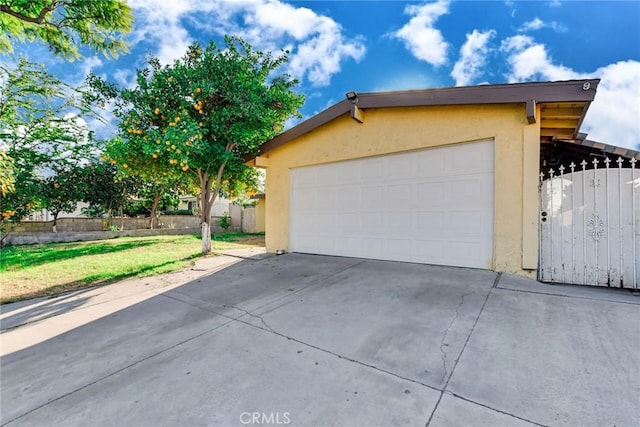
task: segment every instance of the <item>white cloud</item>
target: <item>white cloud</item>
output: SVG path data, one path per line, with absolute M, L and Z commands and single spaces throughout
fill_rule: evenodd
M 543 44 L 535 43 L 534 39 L 528 36 L 518 35 L 504 39 L 501 45 L 501 50 L 508 55 L 507 61 L 511 67 L 511 71 L 508 77 L 509 82 L 516 82 L 535 79 L 550 80 L 563 80 L 587 78 L 586 75 L 574 71 L 567 67 L 560 65 L 555 65 L 547 53 L 546 48 Z
M 155 53 L 163 64 L 169 63 L 184 54 L 192 40 L 187 31 L 181 23 L 181 18 L 186 14 L 192 11 L 193 1 L 179 0 L 130 0 L 129 4 L 134 9 L 136 16 L 136 27 L 132 39 L 133 45 L 143 40 L 156 43 L 160 48 Z
M 429 88 L 440 86 L 439 82 L 429 75 L 428 74 L 407 72 L 407 73 L 391 76 L 384 76 L 384 81 L 379 83 L 374 87 L 373 91 L 378 92 L 402 90 L 409 90 Z
M 449 9 L 449 0 L 440 0 L 436 2 L 424 4 L 419 6 L 415 5 L 410 5 L 405 8 L 405 13 L 412 16 L 408 23 L 391 35 L 403 41 L 407 49 L 418 59 L 429 63 L 435 66 L 444 65 L 447 61 L 447 52 L 449 45 L 444 39 L 442 33 L 437 29 L 434 26 L 438 18 L 443 15 L 448 13 Z
M 640 62 L 632 60 L 619 62 L 602 67 L 590 73 L 578 72 L 562 65 L 556 65 L 547 53 L 545 45 L 536 43 L 531 37 L 519 35 L 503 40 L 501 48 L 508 56 L 508 62 L 511 68 L 510 72 L 507 76 L 510 82 L 537 80 L 601 79 L 595 98 L 587 113 L 582 130 L 589 134 L 588 138 L 609 144 L 640 150 L 640 82 Z
M 291 50 L 288 71 L 295 77 L 301 80 L 307 79 L 313 86 L 325 86 L 329 84 L 332 76 L 341 70 L 341 63 L 346 60 L 360 61 L 364 56 L 366 49 L 361 37 L 348 38 L 340 25 L 331 18 L 317 13 L 308 8 L 291 6 L 278 0 L 242 0 L 230 2 L 214 2 L 202 0 L 132 0 L 132 6 L 142 17 L 142 26 L 136 32 L 135 42 L 153 39 L 159 47 L 157 54 L 164 63 L 170 62 L 185 53 L 192 39 L 184 25 L 185 20 L 202 32 L 219 35 L 234 34 L 241 36 L 257 49 L 275 51 L 286 49 Z
M 119 86 L 127 88 L 134 88 L 136 81 L 136 74 L 134 70 L 128 69 L 123 69 L 117 68 L 113 73 L 113 77 Z
M 601 79 L 596 96 L 587 113 L 584 123 L 584 131 L 589 133 L 588 138 L 613 145 L 622 146 L 640 151 L 640 62 L 628 60 L 619 62 L 602 67 L 590 75 L 592 77 Z
M 450 75 L 455 79 L 457 87 L 471 84 L 476 78 L 483 74 L 484 69 L 489 51 L 488 43 L 493 36 L 497 33 L 493 30 L 482 32 L 474 29 L 472 33 L 466 35 L 466 41 L 460 50 L 460 56 L 453 68 Z
M 555 21 L 547 22 L 543 21 L 537 17 L 532 20 L 524 23 L 519 30 L 521 32 L 525 32 L 538 30 L 546 28 L 549 28 L 557 32 L 566 32 L 567 28 L 563 25 Z

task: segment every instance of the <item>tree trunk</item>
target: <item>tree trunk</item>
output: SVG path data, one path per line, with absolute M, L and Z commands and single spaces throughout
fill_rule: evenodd
M 211 250 L 211 211 L 212 203 L 210 203 L 210 197 L 211 189 L 206 187 L 201 193 L 201 217 L 202 239 L 202 254 L 208 254 Z
M 57 233 L 57 221 L 58 213 L 60 212 L 54 212 L 53 215 L 53 222 L 52 229 L 53 233 Z
M 208 254 L 211 250 L 211 213 L 214 202 L 220 190 L 221 177 L 226 163 L 224 163 L 219 169 L 216 177 L 211 176 L 209 173 L 199 170 L 198 171 L 198 176 L 200 180 L 200 208 L 202 235 L 202 255 Z M 211 187 L 214 180 L 216 184 L 214 189 Z
M 203 255 L 208 254 L 211 250 L 211 231 L 209 222 L 203 221 L 202 224 L 202 253 Z
M 120 214 L 121 222 L 120 231 L 123 231 L 124 229 L 124 220 L 123 205 L 121 205 L 120 208 Z
M 154 229 L 154 227 L 157 223 L 158 218 L 157 211 L 158 206 L 162 195 L 162 191 L 158 191 L 154 196 L 154 198 L 150 213 L 150 229 Z

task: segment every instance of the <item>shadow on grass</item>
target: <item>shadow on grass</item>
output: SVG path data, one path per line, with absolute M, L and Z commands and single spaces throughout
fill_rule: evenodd
M 62 247 L 59 244 L 25 248 L 21 246 L 11 246 L 5 247 L 2 251 L 2 263 L 0 271 L 14 271 L 22 268 L 35 266 L 53 262 L 61 261 L 88 255 L 96 255 L 117 252 L 134 248 L 142 247 L 158 243 L 156 240 L 113 243 L 85 244 L 80 246 Z
M 107 273 L 90 276 L 84 278 L 73 282 L 57 285 L 22 294 L 9 298 L 3 298 L 0 302 L 2 305 L 36 298 L 40 298 L 44 297 L 55 298 L 67 293 L 107 285 L 127 278 L 144 275 L 144 273 L 173 264 L 177 264 L 175 270 L 168 270 L 162 273 L 165 273 L 176 270 L 182 267 L 180 264 L 193 259 L 200 257 L 200 253 L 175 260 L 172 260 L 157 264 L 142 266 L 134 271 L 112 275 Z

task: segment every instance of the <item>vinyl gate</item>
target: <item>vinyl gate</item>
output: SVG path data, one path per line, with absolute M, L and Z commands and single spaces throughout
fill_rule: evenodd
M 640 172 L 636 168 L 636 160 L 619 158 L 615 161 L 608 158 L 601 160 L 595 159 L 589 162 L 583 161 L 578 165 L 571 163 L 566 169 L 563 165 L 540 174 L 540 259 L 539 280 L 545 282 L 566 283 L 639 289 L 640 282 Z

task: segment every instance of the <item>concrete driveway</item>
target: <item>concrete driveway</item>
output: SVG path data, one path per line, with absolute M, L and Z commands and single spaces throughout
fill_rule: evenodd
M 63 425 L 68 426 L 204 426 L 281 425 L 304 426 L 633 426 L 640 420 L 640 296 L 617 290 L 545 285 L 518 277 L 479 270 L 297 254 L 274 256 L 236 253 L 201 261 L 188 271 L 156 280 L 138 279 L 57 298 L 7 305 L 2 309 L 1 424 L 13 426 Z

